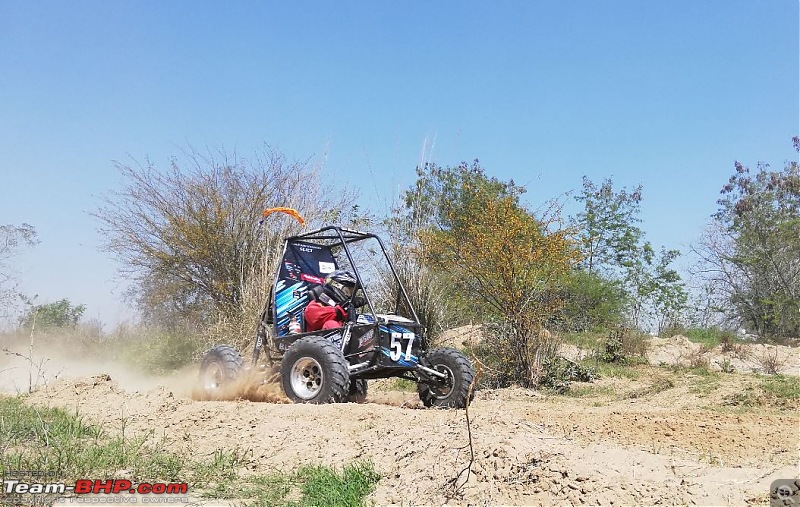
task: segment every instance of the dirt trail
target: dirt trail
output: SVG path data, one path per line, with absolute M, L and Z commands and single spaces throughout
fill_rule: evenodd
M 800 419 L 797 401 L 772 399 L 753 408 L 731 406 L 724 401 L 755 392 L 766 377 L 749 372 L 704 377 L 687 373 L 676 375 L 667 368 L 642 367 L 635 378 L 606 378 L 576 387 L 587 391 L 574 397 L 556 396 L 518 388 L 479 391 L 470 409 L 475 458 L 467 483 L 456 493 L 449 484 L 468 463 L 468 438 L 463 411 L 423 409 L 416 393 L 390 390 L 391 382 L 371 382 L 368 403 L 315 406 L 289 404 L 277 386 L 244 383 L 240 394 L 259 401 L 198 401 L 191 396 L 198 370 L 193 367 L 164 378 L 152 378 L 133 373 L 119 364 L 93 359 L 70 359 L 53 355 L 34 358 L 33 364 L 17 355 L 0 355 L 0 392 L 26 392 L 30 381 L 39 388 L 27 398 L 30 404 L 78 410 L 86 419 L 103 426 L 108 433 L 144 434 L 173 451 L 191 453 L 197 460 L 211 457 L 217 449 L 239 450 L 250 459 L 248 470 L 253 473 L 295 469 L 308 463 L 340 467 L 356 459 L 371 460 L 382 478 L 372 498 L 378 505 L 554 505 L 621 505 L 684 504 L 717 505 L 768 504 L 768 485 L 775 479 L 800 477 Z M 693 345 L 678 337 L 653 343 L 651 363 L 673 365 L 695 353 Z M 800 358 L 797 348 L 774 348 L 783 373 L 798 375 Z M 739 356 L 750 357 L 765 351 L 755 348 Z M 744 362 L 739 370 L 751 371 Z
M 372 403 L 315 406 L 243 401 L 193 401 L 186 389 L 164 386 L 138 391 L 125 390 L 107 374 L 52 382 L 31 395 L 28 403 L 78 409 L 87 419 L 103 425 L 109 432 L 153 433 L 152 437 L 175 451 L 190 451 L 197 458 L 210 456 L 218 449 L 238 449 L 250 455 L 252 472 L 294 468 L 307 464 L 342 465 L 356 459 L 371 460 L 382 477 L 373 498 L 378 505 L 439 505 L 447 502 L 460 505 L 651 504 L 739 505 L 752 502 L 766 503 L 769 484 L 775 479 L 798 476 L 797 411 L 723 412 L 702 408 L 703 402 L 679 385 L 646 399 L 587 399 L 548 396 L 522 389 L 480 391 L 470 409 L 476 459 L 469 480 L 459 494 L 454 494 L 447 484 L 468 463 L 467 434 L 463 411 L 421 409 L 415 393 L 375 391 L 369 398 Z

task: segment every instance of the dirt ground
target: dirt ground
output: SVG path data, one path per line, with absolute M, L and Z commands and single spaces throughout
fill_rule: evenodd
M 769 485 L 774 479 L 800 478 L 800 420 L 797 403 L 766 403 L 753 408 L 732 405 L 726 401 L 763 381 L 756 373 L 730 373 L 709 379 L 664 368 L 656 366 L 640 366 L 636 378 L 603 378 L 591 384 L 577 384 L 574 396 L 560 396 L 518 388 L 479 391 L 469 410 L 474 456 L 469 474 L 459 474 L 470 462 L 469 440 L 464 411 L 423 409 L 415 393 L 393 390 L 391 381 L 371 381 L 368 403 L 315 406 L 287 404 L 276 385 L 250 386 L 250 398 L 270 401 L 198 401 L 192 398 L 193 369 L 162 379 L 137 378 L 113 364 L 84 365 L 72 376 L 66 363 L 58 379 L 48 379 L 28 397 L 29 404 L 77 409 L 86 419 L 102 425 L 109 432 L 149 434 L 170 449 L 190 452 L 197 458 L 209 457 L 218 449 L 238 449 L 252 458 L 248 468 L 254 473 L 313 464 L 340 466 L 357 459 L 371 460 L 382 477 L 372 498 L 378 505 L 636 505 L 677 504 L 716 505 L 769 504 Z M 785 373 L 798 375 L 798 349 L 780 350 Z M 0 388 L 11 391 L 8 372 L 21 368 L 6 357 L 0 364 Z M 654 350 L 685 346 L 682 339 L 655 345 Z M 17 377 L 16 390 L 28 380 Z

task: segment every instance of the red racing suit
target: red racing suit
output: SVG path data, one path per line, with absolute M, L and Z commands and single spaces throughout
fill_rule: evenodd
M 334 306 L 325 305 L 317 301 L 311 301 L 304 311 L 305 327 L 306 332 L 337 328 L 341 327 L 347 318 L 348 312 L 338 305 Z

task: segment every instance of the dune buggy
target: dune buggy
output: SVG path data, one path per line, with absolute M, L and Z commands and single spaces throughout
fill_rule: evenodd
M 403 285 L 381 239 L 373 234 L 329 226 L 285 239 L 283 254 L 269 298 L 257 329 L 251 364 L 245 368 L 240 352 L 228 345 L 217 345 L 206 352 L 201 363 L 200 380 L 205 391 L 211 397 L 241 377 L 246 370 L 261 369 L 265 371 L 278 364 L 282 388 L 289 399 L 297 403 L 363 402 L 367 398 L 367 380 L 394 377 L 415 381 L 420 399 L 428 407 L 463 408 L 471 394 L 470 386 L 475 376 L 473 365 L 463 353 L 453 348 L 430 349 L 425 333 Z M 341 328 L 309 332 L 305 330 L 304 308 L 312 301 L 312 292 L 322 286 L 326 276 L 341 267 L 351 270 L 358 281 L 349 301 L 350 319 Z M 375 268 L 379 264 L 354 253 L 369 252 L 372 258 L 382 258 L 384 269 Z M 258 363 L 263 352 L 266 363 Z M 379 303 L 386 313 L 376 311 Z

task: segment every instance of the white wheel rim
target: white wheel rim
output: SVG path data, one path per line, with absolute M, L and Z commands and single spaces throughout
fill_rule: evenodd
M 310 357 L 302 357 L 295 362 L 290 373 L 290 381 L 293 393 L 303 400 L 308 400 L 312 399 L 318 395 L 324 383 L 324 377 L 321 365 L 314 359 Z
M 210 392 L 217 391 L 223 383 L 223 369 L 217 362 L 213 362 L 208 365 L 205 371 L 203 382 L 205 389 Z

